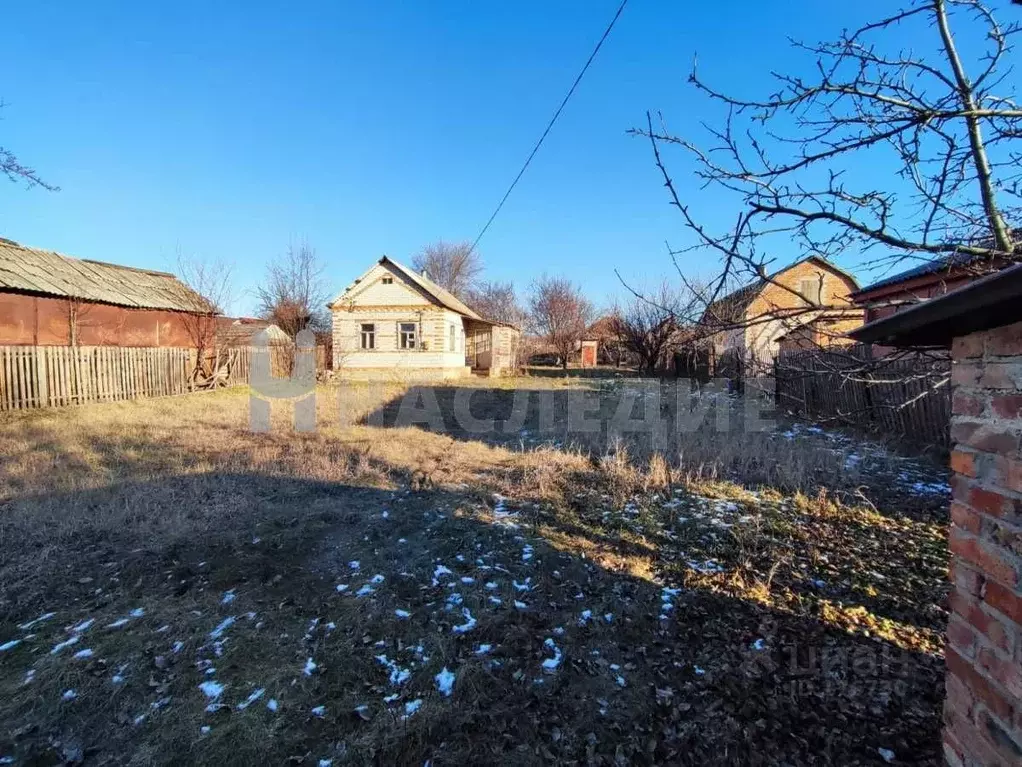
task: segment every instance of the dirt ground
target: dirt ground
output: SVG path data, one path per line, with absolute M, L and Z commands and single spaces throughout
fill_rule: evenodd
M 0 756 L 5 764 L 821 764 L 938 764 L 943 677 L 947 478 L 936 464 L 813 426 L 777 422 L 754 432 L 706 425 L 659 441 L 574 430 L 570 400 L 582 386 L 600 422 L 619 410 L 622 396 L 650 397 L 639 383 L 533 380 L 468 383 L 471 416 L 498 419 L 495 433 L 454 423 L 461 386 L 432 389 L 443 423 L 429 423 L 429 395 L 414 389 L 321 388 L 318 430 L 293 434 L 285 408 L 275 407 L 273 432 L 256 435 L 248 430 L 248 393 L 240 391 L 0 416 Z M 661 406 L 670 418 L 707 397 L 734 413 L 735 402 L 715 394 L 677 398 L 672 391 Z M 515 415 L 515 397 L 531 390 L 522 419 Z

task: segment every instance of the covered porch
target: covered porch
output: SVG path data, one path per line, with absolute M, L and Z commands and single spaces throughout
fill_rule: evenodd
M 516 371 L 516 362 L 520 330 L 510 325 L 487 321 L 464 318 L 465 350 L 465 365 L 471 369 L 473 374 L 493 377 L 505 375 L 513 375 Z

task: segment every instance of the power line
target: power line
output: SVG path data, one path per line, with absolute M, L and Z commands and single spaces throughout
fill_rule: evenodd
M 583 77 L 603 45 L 627 4 L 628 0 L 622 0 L 621 4 L 581 70 L 575 79 L 569 90 L 556 110 L 539 139 L 536 143 L 525 162 L 473 243 L 470 252 L 474 251 L 476 247 L 500 211 L 535 156 L 563 110 L 579 85 Z

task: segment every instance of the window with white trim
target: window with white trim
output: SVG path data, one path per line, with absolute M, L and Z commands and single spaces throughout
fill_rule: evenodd
M 381 280 L 382 284 L 387 285 L 389 285 L 393 283 L 393 277 L 391 276 L 384 276 Z
M 399 323 L 399 341 L 400 349 L 406 350 L 409 349 L 415 349 L 417 341 L 416 334 L 416 323 Z
M 375 325 L 371 323 L 361 324 L 360 339 L 360 348 L 363 350 L 375 350 Z

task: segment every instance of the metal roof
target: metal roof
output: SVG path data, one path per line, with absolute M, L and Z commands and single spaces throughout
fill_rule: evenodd
M 904 282 L 915 278 L 934 274 L 960 266 L 967 266 L 981 258 L 973 254 L 957 253 L 952 253 L 924 263 L 917 266 L 886 277 L 859 290 L 854 295 L 861 295 L 875 290 Z
M 895 346 L 949 346 L 954 337 L 1017 322 L 1022 319 L 1022 263 L 981 278 L 943 296 L 915 304 L 909 308 L 855 329 L 848 334 L 857 341 Z
M 0 292 L 22 292 L 137 308 L 183 311 L 208 311 L 208 304 L 198 295 L 172 274 L 117 265 L 97 261 L 74 258 L 51 251 L 27 247 L 0 237 Z

